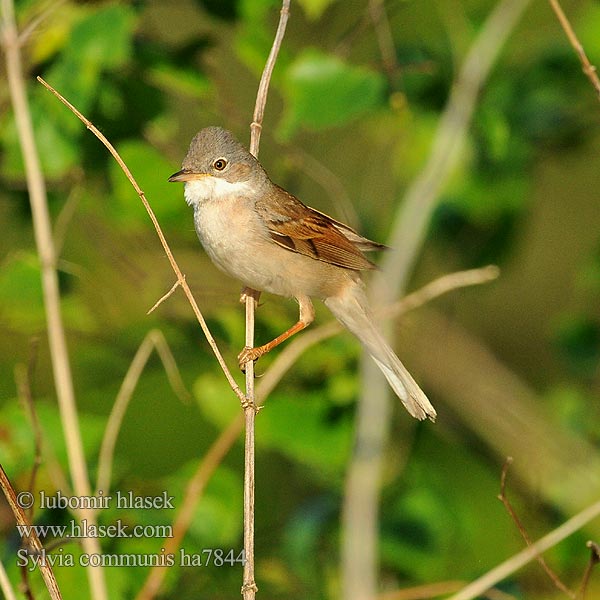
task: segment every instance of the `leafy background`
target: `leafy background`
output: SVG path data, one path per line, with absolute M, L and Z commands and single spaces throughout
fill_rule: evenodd
M 410 289 L 451 271 L 494 263 L 503 271 L 497 282 L 449 295 L 401 320 L 397 348 L 440 410 L 437 424 L 408 424 L 405 412 L 395 410 L 382 499 L 380 532 L 382 589 L 475 577 L 522 548 L 522 540 L 496 498 L 504 455 L 513 454 L 518 475 L 509 479 L 510 493 L 532 537 L 539 537 L 598 496 L 600 356 L 600 188 L 600 105 L 546 2 L 533 4 L 510 39 L 481 95 L 463 155 L 437 207 Z M 113 141 L 146 193 L 230 365 L 243 344 L 243 317 L 238 301 L 239 284 L 219 274 L 200 249 L 180 186 L 165 181 L 178 168 L 194 132 L 210 124 L 226 126 L 246 142 L 258 80 L 276 28 L 278 0 L 188 0 L 49 3 L 27 0 L 17 6 L 21 29 L 43 14 L 23 49 L 32 111 L 60 253 L 61 293 L 86 452 L 93 479 L 104 424 L 134 353 L 148 331 L 157 327 L 166 336 L 191 399 L 177 398 L 156 355 L 151 358 L 125 416 L 116 451 L 112 488 L 152 496 L 166 489 L 180 503 L 186 483 L 202 455 L 239 408 L 219 373 L 183 296 L 177 293 L 149 317 L 146 312 L 174 281 L 140 201 L 108 154 L 68 111 L 34 81 L 39 73 L 82 111 Z M 483 1 L 387 1 L 397 64 L 392 73 L 384 67 L 366 1 L 297 0 L 292 15 L 270 91 L 260 156 L 272 178 L 309 204 L 348 221 L 370 237 L 384 241 L 405 190 L 426 162 L 434 131 L 462 58 L 494 3 Z M 344 334 L 308 352 L 273 393 L 257 424 L 257 578 L 262 598 L 336 598 L 339 593 L 339 521 L 358 390 L 359 346 Z M 32 388 L 44 435 L 45 460 L 35 486 L 50 494 L 58 488 L 50 463 L 67 467 L 45 335 L 44 311 L 23 168 L 7 88 L 0 87 L 0 331 L 0 460 L 17 488 L 26 490 L 34 459 L 31 426 L 17 399 L 15 367 L 33 364 Z M 238 442 L 212 479 L 183 545 L 189 554 L 207 548 L 241 549 L 242 445 Z M 493 388 L 500 377 L 507 380 L 517 418 L 532 415 L 521 407 L 523 389 L 534 399 L 534 417 L 517 443 L 488 416 L 485 397 L 477 410 L 446 400 L 452 390 L 468 389 L 476 376 Z M 240 569 L 230 567 L 178 568 L 170 571 L 163 598 L 230 597 L 239 594 Z M 598 534 L 598 522 L 553 550 L 548 558 L 567 583 L 576 586 L 587 560 L 585 540 Z M 600 4 L 583 0 L 564 4 L 589 56 L 600 62 Z M 514 598 L 562 598 L 538 567 L 530 566 L 501 585 Z M 294 303 L 267 296 L 258 314 L 258 340 L 270 339 L 296 319 Z M 147 568 L 114 569 L 109 572 L 110 598 L 132 598 L 149 572 Z M 1 555 L 13 582 L 20 578 L 13 560 L 18 541 L 7 505 L 0 505 Z M 110 511 L 102 514 L 100 522 L 170 523 L 170 511 Z M 105 551 L 159 553 L 161 539 L 103 540 Z M 64 597 L 78 597 L 87 584 L 81 568 L 56 569 Z M 38 510 L 37 523 L 65 523 L 67 513 Z M 506 371 L 478 371 L 482 356 Z M 537 441 L 539 435 L 557 451 L 546 456 Z M 537 480 L 527 467 L 544 465 Z M 273 359 L 267 356 L 257 365 L 260 373 Z M 318 310 L 318 322 L 330 319 L 326 310 Z M 565 473 L 548 481 L 546 472 Z

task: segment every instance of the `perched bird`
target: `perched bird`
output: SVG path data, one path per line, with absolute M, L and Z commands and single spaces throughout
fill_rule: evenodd
M 194 210 L 194 222 L 199 239 L 208 255 L 219 269 L 242 282 L 249 289 L 295 298 L 299 305 L 299 320 L 295 325 L 267 344 L 254 348 L 245 348 L 238 357 L 241 367 L 250 360 L 255 360 L 294 334 L 308 326 L 315 318 L 311 297 L 320 298 L 340 322 L 357 337 L 381 370 L 409 413 L 417 419 L 435 419 L 437 413 L 426 396 L 379 332 L 370 314 L 360 271 L 377 268 L 362 253 L 385 247 L 363 237 L 348 226 L 304 204 L 294 196 L 272 182 L 258 160 L 245 149 L 230 132 L 218 127 L 209 127 L 202 130 L 193 138 L 181 169 L 169 178 L 169 182 L 184 182 L 184 198 Z

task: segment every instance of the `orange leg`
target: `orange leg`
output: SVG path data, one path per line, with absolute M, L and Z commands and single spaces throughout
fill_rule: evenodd
M 239 365 L 241 370 L 245 372 L 245 364 L 250 361 L 255 361 L 262 356 L 295 334 L 307 327 L 314 319 L 315 314 L 313 305 L 309 297 L 305 296 L 296 297 L 299 305 L 299 319 L 297 323 L 281 334 L 266 344 L 253 348 L 245 347 L 238 356 Z

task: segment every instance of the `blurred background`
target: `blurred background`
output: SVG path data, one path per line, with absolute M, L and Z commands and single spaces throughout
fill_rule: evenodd
M 548 2 L 533 2 L 510 35 L 479 95 L 459 161 L 438 198 L 407 290 L 412 291 L 446 273 L 494 264 L 502 271 L 496 281 L 450 293 L 401 317 L 395 327 L 395 347 L 439 411 L 437 423 L 412 423 L 400 405 L 393 410 L 380 511 L 380 587 L 383 592 L 427 583 L 471 580 L 524 547 L 516 527 L 496 498 L 505 456 L 514 456 L 507 491 L 532 539 L 540 537 L 600 496 L 600 167 L 600 104 Z M 176 293 L 149 316 L 145 313 L 176 281 L 140 200 L 102 144 L 34 78 L 39 74 L 91 119 L 116 147 L 147 196 L 229 366 L 242 384 L 235 358 L 243 345 L 244 324 L 238 284 L 218 272 L 201 250 L 181 186 L 166 181 L 179 168 L 193 134 L 209 124 L 227 127 L 247 145 L 257 86 L 276 28 L 280 5 L 276 0 L 153 0 L 132 2 L 23 0 L 16 7 L 20 30 L 31 29 L 22 50 L 34 128 L 47 184 L 57 247 L 63 310 L 84 443 L 92 480 L 97 476 L 98 453 L 106 421 L 132 359 L 149 330 L 159 329 L 170 348 L 183 384 L 172 386 L 156 353 L 151 356 L 126 411 L 117 442 L 111 488 L 152 497 L 167 489 L 180 507 L 187 483 L 209 446 L 240 411 L 181 292 Z M 273 78 L 262 133 L 260 157 L 271 178 L 308 204 L 354 226 L 365 235 L 385 243 L 407 190 L 428 160 L 441 115 L 464 58 L 496 3 L 483 0 L 439 1 L 296 0 Z M 360 345 L 345 332 L 310 349 L 276 387 L 257 421 L 256 569 L 261 598 L 340 598 L 340 515 L 360 387 Z M 34 435 L 15 383 L 26 369 L 43 433 L 43 460 L 34 489 L 54 493 L 68 470 L 51 369 L 39 269 L 23 165 L 3 65 L 0 74 L 0 461 L 17 489 L 27 489 L 34 461 Z M 214 548 L 242 550 L 243 445 L 241 436 L 208 484 L 183 545 L 188 554 Z M 197 569 L 175 566 L 169 572 L 160 598 L 231 598 L 240 593 L 241 569 L 228 566 Z M 578 587 L 589 556 L 584 542 L 600 533 L 598 520 L 548 553 L 548 561 L 569 587 Z M 563 5 L 592 63 L 600 64 L 600 3 L 578 0 Z M 257 341 L 269 340 L 297 320 L 294 302 L 266 295 L 257 314 Z M 510 598 L 563 598 L 535 563 L 498 586 Z M 112 568 L 108 574 L 110 598 L 132 598 L 141 589 L 149 568 Z M 0 554 L 12 581 L 20 580 L 13 556 L 19 543 L 8 506 L 0 504 Z M 109 509 L 99 517 L 104 524 L 121 518 L 132 524 L 171 523 L 174 511 Z M 160 552 L 162 539 L 102 540 L 103 550 L 119 554 Z M 78 597 L 87 584 L 82 568 L 56 568 L 64 598 Z M 63 510 L 36 511 L 36 523 L 62 523 L 70 518 Z M 257 362 L 257 373 L 266 372 L 280 349 Z M 321 305 L 313 328 L 333 318 Z M 600 594 L 597 574 L 588 595 Z M 62 546 L 70 553 L 81 552 L 73 543 Z

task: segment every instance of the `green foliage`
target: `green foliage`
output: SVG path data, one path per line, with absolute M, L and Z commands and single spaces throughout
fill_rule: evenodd
M 385 80 L 382 74 L 360 66 L 349 65 L 331 55 L 327 55 L 315 50 L 308 49 L 302 52 L 290 66 L 286 74 L 285 91 L 288 106 L 278 131 L 287 140 L 302 126 L 315 130 L 342 125 L 382 105 L 384 97 Z
M 324 11 L 336 0 L 299 0 L 298 3 L 303 9 L 308 17 L 312 20 L 316 20 L 323 16 Z
M 59 248 L 59 283 L 85 452 L 93 486 L 98 470 L 98 453 L 109 414 L 142 338 L 155 326 L 165 334 L 192 402 L 179 401 L 157 355 L 152 354 L 130 399 L 116 443 L 111 490 L 151 497 L 168 491 L 176 510 L 108 509 L 98 514 L 102 525 L 122 519 L 131 525 L 169 525 L 183 504 L 188 483 L 216 438 L 240 413 L 239 402 L 226 383 L 179 290 L 148 317 L 146 310 L 174 284 L 174 277 L 134 189 L 100 143 L 34 77 L 41 74 L 110 138 L 145 192 L 227 361 L 241 383 L 235 360 L 245 334 L 238 285 L 217 272 L 200 249 L 181 188 L 166 181 L 179 167 L 192 135 L 203 125 L 222 124 L 246 139 L 259 77 L 270 49 L 281 4 L 279 0 L 194 0 L 182 3 L 63 2 L 47 12 L 47 2 L 32 0 L 16 6 L 21 29 L 42 18 L 22 47 L 34 131 L 49 189 L 51 215 Z M 531 6 L 480 94 L 463 153 L 433 215 L 413 286 L 460 268 L 496 261 L 503 273 L 496 285 L 453 293 L 434 304 L 481 352 L 500 361 L 515 379 L 538 395 L 538 417 L 559 440 L 572 435 L 597 461 L 600 269 L 597 154 L 600 147 L 597 98 L 546 4 Z M 304 201 L 339 218 L 356 212 L 355 227 L 384 242 L 407 188 L 428 161 L 440 119 L 461 62 L 490 9 L 490 2 L 384 2 L 398 68 L 384 63 L 380 50 L 382 23 L 373 24 L 368 4 L 325 0 L 298 0 L 292 7 L 288 29 L 270 88 L 260 152 L 267 171 Z M 310 348 L 284 377 L 257 417 L 257 577 L 261 596 L 275 599 L 340 597 L 340 521 L 360 383 L 359 346 L 346 333 Z M 441 412 L 437 424 L 409 424 L 407 415 L 396 410 L 380 509 L 381 581 L 391 588 L 475 577 L 522 548 L 514 527 L 497 500 L 500 467 L 511 445 L 509 433 L 487 415 L 449 408 L 436 359 L 419 375 Z M 18 490 L 28 489 L 35 453 L 31 423 L 17 396 L 14 368 L 32 373 L 30 385 L 42 431 L 42 462 L 34 487 L 53 494 L 70 475 L 61 417 L 56 404 L 39 269 L 20 147 L 6 86 L 0 86 L 0 349 L 0 461 Z M 243 460 L 241 438 L 207 483 L 182 546 L 188 554 L 210 548 L 241 549 Z M 175 567 L 170 569 L 161 598 L 230 598 L 240 593 L 241 569 Z M 572 490 L 569 507 L 548 504 L 547 483 L 514 477 L 510 493 L 533 538 L 560 524 L 587 493 Z M 265 296 L 257 313 L 257 341 L 262 343 L 284 331 L 298 316 L 293 302 Z M 591 0 L 580 2 L 572 21 L 593 63 L 600 63 L 600 7 Z M 122 567 L 107 571 L 110 599 L 136 597 L 150 569 Z M 565 580 L 576 581 L 585 565 L 584 533 L 559 547 L 553 557 Z M 157 555 L 164 538 L 100 539 L 103 553 Z M 541 598 L 549 587 L 533 565 L 503 585 L 517 597 Z M 0 557 L 14 583 L 21 579 L 13 556 L 19 542 L 8 512 L 0 525 Z M 416 346 L 435 345 L 436 356 L 455 356 L 443 329 L 433 341 L 418 335 L 397 345 L 402 358 L 411 369 Z M 85 569 L 59 566 L 56 573 L 65 599 L 88 595 Z M 67 511 L 35 510 L 35 523 L 64 524 L 72 519 Z M 79 544 L 59 542 L 53 551 L 81 555 Z M 258 381 L 279 351 L 257 362 Z M 42 580 L 32 573 L 34 597 L 44 597 Z M 469 370 L 453 375 L 468 390 Z M 514 457 L 525 465 L 538 448 Z M 314 328 L 331 317 L 319 308 Z M 555 472 L 572 471 L 571 456 Z

